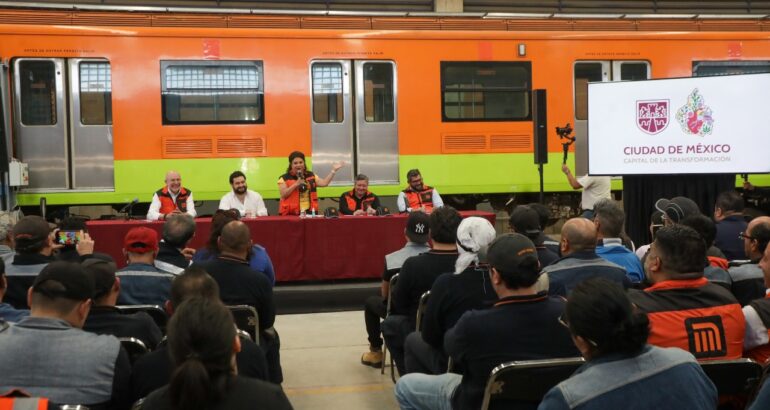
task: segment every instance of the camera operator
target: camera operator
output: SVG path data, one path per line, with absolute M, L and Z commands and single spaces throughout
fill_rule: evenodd
M 584 175 L 578 178 L 573 175 L 568 165 L 563 164 L 562 169 L 571 187 L 576 190 L 583 189 L 581 197 L 581 204 L 582 216 L 588 219 L 593 219 L 594 214 L 593 209 L 594 204 L 600 200 L 605 199 L 611 199 L 611 181 L 610 177 L 604 176 L 595 176 Z
M 756 187 L 745 178 L 743 185 L 743 196 L 747 206 L 757 209 L 766 215 L 770 215 L 770 187 Z M 752 216 L 756 216 L 753 213 Z

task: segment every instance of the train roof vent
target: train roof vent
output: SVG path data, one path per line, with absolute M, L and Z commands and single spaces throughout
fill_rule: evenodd
M 210 157 L 213 153 L 213 137 L 163 137 L 163 158 L 197 158 Z
M 574 21 L 573 30 L 595 31 L 636 31 L 636 23 L 632 20 L 585 20 L 579 19 Z
M 58 25 L 68 25 L 72 23 L 71 14 L 67 13 L 53 12 L 47 12 L 38 10 L 32 11 L 20 11 L 2 10 L 0 13 L 0 22 L 15 24 Z
M 265 156 L 266 154 L 264 137 L 259 136 L 255 137 L 250 136 L 246 137 L 232 136 L 226 137 L 217 137 L 217 157 L 232 157 L 255 156 Z
M 232 28 L 285 28 L 296 29 L 300 28 L 300 18 L 287 16 L 231 16 L 227 25 Z
M 372 29 L 385 30 L 441 30 L 441 23 L 439 19 L 431 18 L 411 18 L 407 19 L 397 18 L 378 18 L 374 17 L 372 20 Z
M 183 15 L 175 14 L 173 15 L 153 15 L 152 20 L 152 26 L 159 27 L 185 27 L 208 28 L 222 28 L 227 27 L 227 16 L 211 15 Z
M 332 18 L 328 17 L 303 17 L 301 21 L 301 27 L 304 29 L 359 29 L 366 30 L 371 29 L 371 19 L 367 17 Z
M 501 152 L 512 152 L 527 151 L 532 148 L 532 139 L 530 134 L 509 134 L 507 135 L 491 135 L 489 147 L 490 151 Z
M 151 15 L 141 14 L 107 13 L 74 13 L 72 17 L 72 25 L 79 25 L 104 26 L 150 26 L 152 23 L 152 19 Z
M 725 21 L 703 20 L 700 23 L 700 30 L 703 31 L 762 31 L 762 24 L 758 21 L 753 20 L 745 21 Z
M 487 147 L 487 137 L 484 135 L 442 135 L 442 152 L 445 153 L 482 152 L 486 151 Z
M 486 31 L 501 30 L 503 31 L 507 29 L 506 22 L 505 20 L 490 19 L 488 20 L 474 19 L 448 19 L 441 19 L 441 28 L 444 30 L 456 30 L 479 31 Z
M 507 30 L 512 31 L 568 31 L 573 29 L 573 21 L 562 19 L 555 20 L 541 19 L 535 19 L 533 20 L 509 20 L 506 22 Z

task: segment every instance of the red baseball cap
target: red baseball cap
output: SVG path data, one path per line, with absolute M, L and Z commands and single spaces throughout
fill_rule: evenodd
M 127 234 L 124 239 L 124 248 L 126 252 L 139 253 L 155 252 L 158 248 L 158 235 L 155 230 L 145 227 L 139 227 L 135 228 L 132 228 Z

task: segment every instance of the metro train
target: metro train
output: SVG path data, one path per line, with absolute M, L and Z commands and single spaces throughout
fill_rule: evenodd
M 9 157 L 29 165 L 29 185 L 14 188 L 16 205 L 34 206 L 44 197 L 49 205 L 120 204 L 136 198 L 147 203 L 169 169 L 179 170 L 197 200 L 216 200 L 230 188 L 226 178 L 234 169 L 245 172 L 250 187 L 268 198 L 278 198 L 277 179 L 287 168 L 287 155 L 296 149 L 306 153 L 314 171 L 325 176 L 334 161 L 347 161 L 330 187 L 319 190 L 320 197 L 336 196 L 351 186 L 356 173 L 369 175 L 372 190 L 380 195 L 396 195 L 405 185 L 406 170 L 420 168 L 427 184 L 437 187 L 443 195 L 462 197 L 536 193 L 540 181 L 533 159 L 533 89 L 547 90 L 548 160 L 544 170 L 544 188 L 549 194 L 572 191 L 561 172 L 562 142 L 553 128 L 573 124 L 577 139 L 568 162 L 584 173 L 588 82 L 762 72 L 770 72 L 770 20 L 746 19 L 626 17 L 622 18 L 570 17 L 565 18 L 359 15 L 264 14 L 209 11 L 41 9 L 1 7 L 0 12 L 0 45 L 3 131 Z M 770 185 L 768 176 L 751 177 L 756 185 Z

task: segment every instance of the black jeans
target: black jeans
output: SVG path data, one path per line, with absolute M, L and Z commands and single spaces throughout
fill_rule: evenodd
M 372 296 L 366 299 L 364 312 L 366 328 L 369 343 L 371 347 L 378 349 L 382 347 L 383 342 L 380 336 L 381 332 L 381 328 L 380 324 L 381 320 L 385 318 L 387 309 L 386 300 L 379 296 Z
M 414 319 L 403 315 L 397 315 L 391 314 L 382 322 L 382 330 L 384 339 L 398 370 L 400 375 L 406 374 L 406 370 L 404 362 L 404 343 L 407 335 L 415 330 Z
M 441 351 L 434 348 L 423 340 L 419 331 L 409 333 L 404 344 L 404 362 L 407 373 L 420 373 L 437 375 L 446 373 L 448 365 L 448 357 Z

